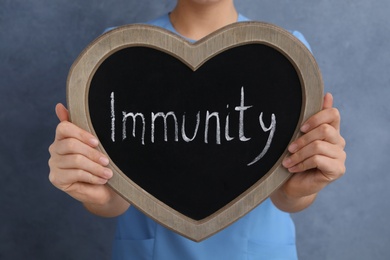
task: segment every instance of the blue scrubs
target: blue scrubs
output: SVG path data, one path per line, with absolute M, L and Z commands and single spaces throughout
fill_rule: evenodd
M 279 210 L 272 204 L 271 199 L 267 200 L 236 222 L 209 238 L 199 243 L 194 242 L 173 232 L 157 223 L 140 212 L 134 207 L 130 207 L 124 214 L 118 217 L 117 229 L 113 246 L 113 259 L 118 260 L 122 259 L 151 260 L 184 260 L 197 259 L 202 260 L 206 259 L 237 260 L 263 259 L 268 260 L 297 259 L 295 240 L 295 227 L 289 214 Z M 172 25 L 167 14 L 149 23 L 169 30 L 178 34 Z M 309 47 L 303 36 L 298 32 L 291 32 L 298 38 Z M 239 14 L 238 21 L 247 21 L 248 19 Z

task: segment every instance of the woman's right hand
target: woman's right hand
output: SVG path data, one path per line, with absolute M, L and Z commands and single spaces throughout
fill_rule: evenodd
M 130 205 L 126 202 L 109 187 L 105 185 L 109 179 L 114 175 L 111 169 L 107 168 L 109 161 L 107 157 L 96 149 L 98 142 L 97 138 L 90 133 L 69 122 L 69 115 L 67 109 L 61 104 L 57 104 L 56 109 L 56 114 L 60 121 L 57 127 L 54 141 L 49 148 L 50 155 L 49 164 L 50 169 L 49 180 L 54 186 L 68 194 L 85 205 L 93 213 L 104 216 L 112 216 L 121 214 Z

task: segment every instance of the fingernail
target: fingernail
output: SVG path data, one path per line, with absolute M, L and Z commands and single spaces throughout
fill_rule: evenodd
M 282 163 L 284 167 L 288 167 L 291 163 L 291 159 L 289 158 L 285 158 Z
M 296 152 L 296 151 L 298 147 L 298 145 L 294 143 L 290 145 L 288 149 L 290 153 L 291 152 L 292 153 Z
M 109 164 L 109 159 L 105 157 L 101 157 L 100 156 L 99 161 L 101 164 L 101 165 L 105 166 Z
M 99 178 L 98 183 L 101 184 L 106 184 L 108 180 L 106 179 Z
M 113 172 L 109 169 L 108 168 L 104 169 L 104 176 L 109 179 L 110 178 L 113 176 Z
M 304 124 L 300 129 L 301 131 L 305 133 L 309 128 L 310 126 L 308 124 Z
M 95 138 L 91 138 L 90 140 L 90 144 L 93 146 L 97 146 L 99 143 L 99 141 Z

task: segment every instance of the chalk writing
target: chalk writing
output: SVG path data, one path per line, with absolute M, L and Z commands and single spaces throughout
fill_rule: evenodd
M 259 120 L 262 130 L 265 132 L 271 131 L 269 135 L 265 146 L 261 153 L 250 163 L 249 162 L 248 166 L 252 165 L 261 159 L 267 152 L 271 145 L 272 140 L 276 129 L 276 118 L 274 114 L 272 114 L 271 119 L 271 124 L 269 128 L 265 128 L 264 123 L 262 119 L 263 113 L 261 113 L 259 117 Z
M 137 114 L 131 113 L 127 113 L 123 111 L 122 112 L 123 116 L 122 123 L 123 123 L 122 130 L 122 140 L 125 140 L 127 137 L 127 127 L 126 129 L 127 123 L 127 118 L 130 117 L 133 119 L 133 129 L 132 133 L 133 137 L 137 137 L 135 136 L 136 128 L 136 119 L 137 117 L 141 118 L 143 126 L 142 127 L 142 136 L 141 138 L 143 146 L 145 143 L 145 118 L 143 114 L 141 113 L 135 113 Z M 111 128 L 113 132 L 110 134 L 113 136 L 115 136 L 115 127 L 113 128 Z
M 186 124 L 187 116 L 185 111 L 182 115 L 181 127 L 179 128 L 180 123 L 176 111 L 163 112 L 160 111 L 156 112 L 150 112 L 150 142 L 155 144 L 156 122 L 163 119 L 164 141 L 168 143 L 168 119 L 174 127 L 174 133 L 173 142 L 179 142 L 179 129 L 181 133 L 181 137 L 184 142 L 190 142 L 194 141 L 198 134 L 199 127 L 201 122 L 201 111 L 198 111 L 196 115 L 196 124 L 194 128 L 192 137 L 188 137 L 187 133 Z M 146 144 L 145 135 L 148 120 L 148 118 L 144 113 L 138 112 L 130 112 L 122 111 L 122 142 L 128 138 L 127 133 L 128 120 L 131 119 L 132 123 L 132 135 L 135 139 L 136 137 L 137 122 L 142 124 L 141 139 L 142 146 Z M 203 140 L 205 144 L 209 144 L 210 121 L 215 122 L 215 144 L 220 145 L 222 144 L 221 135 L 221 126 L 220 113 L 216 111 L 211 112 L 207 109 L 204 113 L 204 135 Z M 276 116 L 273 112 L 271 115 L 271 123 L 267 128 L 263 120 L 263 112 L 261 112 L 258 119 L 261 131 L 265 133 L 269 132 L 268 138 L 266 143 L 260 154 L 253 159 L 247 166 L 251 166 L 260 160 L 266 154 L 270 147 L 276 130 Z M 245 105 L 245 90 L 243 86 L 241 89 L 240 104 L 233 109 L 239 113 L 238 117 L 238 137 L 241 142 L 248 142 L 252 138 L 245 135 L 245 112 L 249 109 L 253 107 L 253 105 Z M 111 92 L 110 96 L 111 120 L 111 138 L 112 142 L 116 142 L 115 133 L 116 112 L 115 93 Z M 227 114 L 225 119 L 224 136 L 225 141 L 230 142 L 236 138 L 230 135 L 230 112 Z M 227 104 L 227 109 L 230 107 Z
M 190 142 L 194 140 L 197 134 L 199 128 L 200 120 L 200 112 L 198 112 L 197 115 L 196 128 L 195 126 L 194 134 L 192 138 L 188 138 L 186 134 L 185 127 L 185 122 L 186 116 L 184 112 L 183 116 L 182 125 L 181 131 L 183 140 L 186 142 Z
M 242 141 L 249 141 L 250 139 L 251 138 L 246 138 L 244 134 L 244 113 L 247 109 L 253 107 L 251 106 L 244 106 L 244 89 L 242 86 L 241 91 L 241 99 L 240 106 L 235 108 L 236 111 L 239 111 L 239 139 Z

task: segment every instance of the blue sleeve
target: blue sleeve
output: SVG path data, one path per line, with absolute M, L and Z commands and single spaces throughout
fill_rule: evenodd
M 292 34 L 297 38 L 308 48 L 310 52 L 312 52 L 311 48 L 305 37 L 304 38 L 303 34 L 298 31 L 292 31 Z

